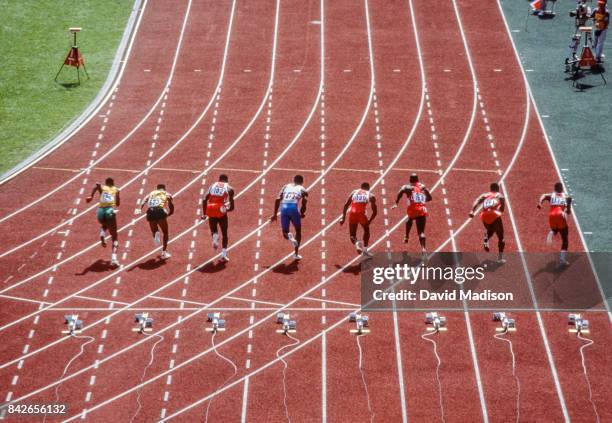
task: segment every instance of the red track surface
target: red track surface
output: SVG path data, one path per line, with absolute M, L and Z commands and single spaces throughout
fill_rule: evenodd
M 474 0 L 457 1 L 458 20 L 452 2 L 441 2 L 434 11 L 428 3 L 403 1 L 377 2 L 326 1 L 322 20 L 319 2 L 265 0 L 258 3 L 186 1 L 148 2 L 124 76 L 110 105 L 56 152 L 0 188 L 2 215 L 11 213 L 57 187 L 129 133 L 153 106 L 153 111 L 132 136 L 90 172 L 67 184 L 51 197 L 0 224 L 5 239 L 3 251 L 16 250 L 0 258 L 1 282 L 0 399 L 25 398 L 23 403 L 68 402 L 71 417 L 93 421 L 151 421 L 170 416 L 179 421 L 202 420 L 208 409 L 208 421 L 314 421 L 328 419 L 332 421 L 438 421 L 516 420 L 516 387 L 508 345 L 494 338 L 490 312 L 447 313 L 450 331 L 434 336 L 441 361 L 438 385 L 432 344 L 422 339 L 423 323 L 421 313 L 372 313 L 372 333 L 361 338 L 363 374 L 358 367 L 359 349 L 345 316 L 359 305 L 359 269 L 345 231 L 335 222 L 348 192 L 364 180 L 375 181 L 380 210 L 371 235 L 378 251 L 404 249 L 402 214 L 388 207 L 411 169 L 418 169 L 425 184 L 435 188 L 428 230 L 428 246 L 450 251 L 449 230 L 461 228 L 473 199 L 516 160 L 504 183 L 515 225 L 505 216 L 507 250 L 543 251 L 544 215 L 534 217 L 531 206 L 559 178 L 499 12 L 491 7 L 487 25 L 482 25 L 481 9 Z M 563 313 L 514 313 L 520 330 L 511 336 L 516 357 L 516 375 L 521 384 L 520 421 L 596 421 L 580 360 L 581 341 L 568 334 Z M 111 174 L 120 185 L 163 156 L 151 170 L 123 189 L 120 215 L 122 269 L 108 268 L 108 250 L 90 248 L 98 228 L 91 212 L 22 247 L 23 243 L 86 209 L 80 189 Z M 220 265 L 209 246 L 209 230 L 197 224 L 201 189 L 224 171 L 240 194 L 231 221 L 230 264 Z M 292 263 L 276 224 L 266 224 L 277 190 L 298 171 L 304 174 L 311 193 L 300 264 Z M 137 200 L 160 179 L 176 193 L 177 212 L 171 220 L 173 258 L 165 263 L 157 260 L 145 222 L 130 223 Z M 584 350 L 593 396 L 601 421 L 610 421 L 610 321 L 606 313 L 589 313 L 594 344 Z M 285 306 L 298 322 L 297 343 L 275 333 L 275 313 Z M 480 247 L 482 227 L 475 221 L 455 236 L 456 249 L 475 252 Z M 160 336 L 142 337 L 130 331 L 135 310 L 150 310 Z M 84 339 L 60 338 L 62 316 L 74 310 L 85 323 Z M 207 311 L 221 310 L 229 328 L 213 339 L 203 331 Z M 572 250 L 583 251 L 576 228 L 571 225 Z M 171 76 L 172 81 L 162 102 L 155 104 Z M 517 283 L 526 284 L 522 268 L 517 271 Z M 176 69 L 171 64 L 178 46 Z M 472 74 L 466 44 L 474 65 Z M 417 251 L 412 239 L 408 251 Z

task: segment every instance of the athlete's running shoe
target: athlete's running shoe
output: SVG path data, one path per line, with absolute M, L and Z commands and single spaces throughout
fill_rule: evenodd
M 362 242 L 363 241 L 357 241 L 354 243 L 357 253 L 361 253 L 365 252 L 365 249 Z
M 100 236 L 101 246 L 105 248 L 107 244 L 106 243 L 105 237 L 106 235 L 105 231 L 102 228 L 100 231 Z
M 117 254 L 113 253 L 111 256 L 111 264 L 118 267 L 120 264 L 117 258 Z
M 161 235 L 159 231 L 156 231 L 154 237 L 154 242 L 156 246 L 159 246 L 161 243 Z
M 217 250 L 218 248 L 219 242 L 219 237 L 218 233 L 213 233 L 212 236 L 212 243 L 213 249 Z
M 298 247 L 298 243 L 296 239 L 294 237 L 293 233 L 288 233 L 288 239 L 292 244 L 294 248 L 296 248 Z
M 292 258 L 294 259 L 292 260 L 298 261 L 302 259 L 302 256 L 298 254 L 294 254 Z
M 367 257 L 372 257 L 375 255 L 372 252 L 371 253 L 367 247 L 364 247 L 361 252 L 362 256 Z
M 555 233 L 551 230 L 550 230 L 547 235 L 546 239 L 546 243 L 547 245 L 551 245 L 553 240 L 554 234 Z
M 497 263 L 501 264 L 506 263 L 506 259 L 504 258 L 503 253 L 499 253 L 498 256 Z
M 222 249 L 221 254 L 221 259 L 225 262 L 229 262 L 229 260 L 228 253 L 226 249 Z
M 161 255 L 161 259 L 164 260 L 168 259 L 172 256 L 171 255 L 168 251 L 162 251 Z
M 483 247 L 486 252 L 488 252 L 490 251 L 489 242 L 488 238 L 485 238 L 483 242 Z
M 404 243 L 408 243 L 409 241 L 409 237 L 407 236 L 405 236 L 403 240 Z

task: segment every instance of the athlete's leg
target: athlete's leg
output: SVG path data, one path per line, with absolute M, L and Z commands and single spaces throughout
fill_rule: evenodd
M 289 239 L 289 234 L 291 217 L 288 209 L 283 208 L 280 213 L 280 217 L 282 234 L 285 239 Z
M 407 222 L 406 220 L 405 230 L 405 234 L 404 243 L 407 243 L 409 239 L 409 235 L 413 224 L 413 222 L 412 218 L 408 218 Z
M 166 218 L 159 220 L 156 225 L 156 230 L 158 225 L 162 232 L 163 236 L 163 246 L 162 251 L 166 251 L 169 238 L 169 230 L 167 220 Z
M 494 222 L 495 228 L 495 232 L 498 238 L 498 248 L 500 253 L 504 252 L 505 243 L 504 236 L 504 230 L 503 223 L 500 217 Z
M 495 232 L 494 225 L 494 223 L 490 224 L 484 223 L 483 221 L 483 223 L 485 227 L 485 231 L 484 235 L 483 244 L 484 250 L 488 252 L 490 250 L 489 241 Z
M 111 236 L 112 242 L 112 249 L 111 262 L 116 265 L 118 265 L 117 257 L 118 245 L 119 247 L 117 228 L 116 217 L 114 216 L 109 220 L 107 222 L 107 226 Z
M 302 235 L 301 230 L 301 225 L 297 226 L 294 225 L 295 230 L 295 234 L 296 246 L 295 245 L 294 251 L 296 256 L 298 255 L 299 249 L 301 242 Z
M 209 222 L 209 226 L 211 233 L 211 235 L 216 234 L 218 231 L 218 222 L 217 218 L 211 217 L 210 216 L 208 220 Z
M 357 242 L 357 230 L 358 224 L 356 223 L 349 223 L 349 234 L 351 243 L 354 244 Z
M 362 224 L 363 230 L 364 231 L 363 238 L 364 246 L 367 247 L 369 246 L 370 234 L 370 230 L 369 223 L 366 222 L 363 226 Z
M 149 222 L 150 229 L 153 236 L 155 239 L 155 235 L 158 230 L 158 226 L 157 221 L 149 221 L 148 224 Z
M 228 217 L 226 214 L 225 216 L 219 219 L 219 224 L 221 229 L 222 239 L 222 249 L 226 249 L 228 245 Z
M 419 240 L 422 250 L 425 251 L 426 249 L 426 238 L 425 234 L 426 220 L 426 216 L 420 216 L 420 217 L 416 219 L 416 223 L 417 231 L 419 236 Z

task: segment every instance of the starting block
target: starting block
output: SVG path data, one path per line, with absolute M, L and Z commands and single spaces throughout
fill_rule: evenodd
M 83 324 L 82 320 L 78 320 L 78 314 L 73 314 L 71 315 L 64 315 L 64 322 L 67 326 L 68 330 L 62 330 L 62 334 L 80 334 L 82 331 Z
M 568 330 L 571 333 L 577 333 L 581 334 L 586 333 L 586 334 L 590 333 L 589 326 L 589 321 L 582 318 L 580 314 L 570 313 L 568 317 L 568 324 L 574 326 Z
M 135 321 L 138 325 L 138 327 L 132 329 L 133 332 L 137 332 L 141 333 L 150 332 L 152 331 L 153 323 L 153 318 L 149 317 L 149 313 L 137 313 L 135 316 Z
M 289 333 L 296 333 L 296 321 L 290 319 L 290 315 L 287 313 L 277 313 L 277 324 L 281 324 L 282 328 L 276 330 L 276 333 L 286 334 Z
M 516 332 L 516 326 L 515 319 L 508 318 L 504 312 L 495 312 L 493 315 L 493 320 L 501 322 L 501 327 L 496 328 L 496 332 Z
M 216 313 L 208 313 L 207 318 L 207 322 L 213 323 L 211 327 L 208 327 L 204 329 L 208 332 L 217 333 L 215 332 L 225 331 L 225 320 L 220 318 L 220 313 L 218 312 L 214 312 Z
M 446 324 L 446 317 L 439 316 L 437 312 L 431 312 L 426 314 L 425 324 L 430 324 L 433 326 L 427 328 L 427 332 L 434 332 L 447 331 Z
M 369 316 L 358 314 L 360 313 L 352 312 L 349 317 L 349 322 L 353 322 L 356 324 L 356 328 L 349 331 L 350 333 L 355 334 L 362 335 L 360 334 L 370 333 L 369 324 Z

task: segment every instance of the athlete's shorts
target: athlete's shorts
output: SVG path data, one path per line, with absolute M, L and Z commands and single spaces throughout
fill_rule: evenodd
M 420 217 L 424 217 L 427 216 L 427 208 L 424 206 L 420 207 L 408 207 L 406 212 L 407 216 L 411 219 L 416 219 Z
M 159 207 L 153 207 L 148 209 L 146 215 L 147 221 L 152 222 L 159 221 L 165 219 L 168 215 L 164 209 L 165 208 Z
M 359 224 L 363 226 L 364 226 L 368 223 L 368 219 L 365 213 L 350 213 L 349 211 L 348 216 L 348 220 L 350 225 Z
M 496 210 L 489 210 L 481 212 L 480 217 L 482 221 L 485 225 L 489 225 L 496 221 L 500 216 L 501 218 L 501 212 L 500 212 Z
M 283 204 L 280 211 L 281 223 L 282 230 L 286 233 L 289 232 L 290 222 L 296 229 L 301 227 L 301 216 L 296 204 Z
M 558 231 L 567 228 L 567 221 L 564 215 L 562 214 L 554 214 L 549 216 L 549 223 L 550 229 L 554 231 Z
M 114 220 L 116 215 L 115 214 L 114 208 L 109 206 L 110 207 L 99 207 L 97 211 L 97 218 L 98 220 L 101 224 L 107 222 Z
M 210 218 L 221 218 L 225 216 L 226 216 L 227 212 L 225 204 L 219 203 L 209 203 L 207 204 L 206 215 Z

